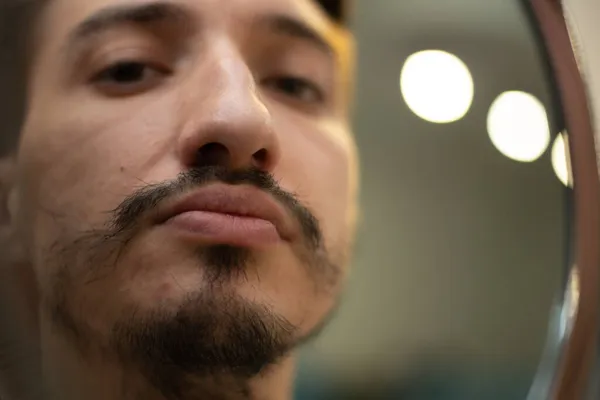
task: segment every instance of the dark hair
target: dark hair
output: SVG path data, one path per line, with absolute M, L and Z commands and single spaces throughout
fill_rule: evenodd
M 348 0 L 318 0 L 318 2 L 325 11 L 333 20 L 342 25 L 346 25 L 347 21 L 348 13 Z
M 0 0 L 0 121 L 2 121 L 2 127 L 0 131 L 0 156 L 13 148 L 18 135 L 24 111 L 26 72 L 29 54 L 28 49 L 31 36 L 32 20 L 46 0 Z

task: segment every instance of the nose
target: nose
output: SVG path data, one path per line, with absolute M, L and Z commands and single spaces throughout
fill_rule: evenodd
M 220 51 L 210 60 L 205 60 L 192 85 L 188 82 L 183 90 L 190 94 L 185 98 L 194 100 L 187 102 L 184 126 L 180 138 L 179 148 L 182 160 L 186 168 L 209 166 L 220 166 L 232 169 L 256 168 L 266 172 L 271 172 L 277 164 L 280 157 L 280 143 L 273 126 L 271 115 L 259 97 L 253 75 L 242 56 L 234 51 Z

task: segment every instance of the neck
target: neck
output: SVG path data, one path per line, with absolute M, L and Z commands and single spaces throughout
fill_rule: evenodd
M 118 400 L 172 400 L 202 399 L 221 400 L 291 400 L 294 375 L 294 357 L 288 357 L 252 379 L 241 379 L 228 375 L 187 377 L 183 382 L 181 390 L 176 390 L 177 394 L 161 393 L 137 368 L 129 367 L 111 357 L 86 354 L 85 358 L 64 339 L 55 335 L 41 335 L 47 339 L 43 341 L 43 375 L 49 394 L 47 400 L 103 400 L 107 399 Z

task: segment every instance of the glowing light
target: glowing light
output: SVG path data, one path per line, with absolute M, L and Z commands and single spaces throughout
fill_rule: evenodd
M 429 50 L 415 53 L 406 60 L 400 75 L 400 87 L 402 95 L 408 107 L 419 117 L 430 122 L 439 123 L 447 123 L 456 121 L 464 117 L 472 105 L 474 93 L 474 86 L 471 74 L 467 66 L 456 56 L 447 52 L 436 50 Z
M 539 158 L 548 147 L 550 140 L 550 133 L 547 116 L 544 106 L 537 98 L 530 94 L 518 91 L 509 91 L 501 94 L 493 103 L 488 113 L 487 124 L 488 133 L 493 144 L 502 154 L 514 160 L 522 162 L 532 162 Z
M 555 173 L 558 178 L 565 186 L 572 187 L 573 185 L 572 171 L 570 165 L 570 159 L 568 151 L 568 137 L 564 134 L 559 134 L 555 140 L 552 148 L 551 159 L 553 168 Z

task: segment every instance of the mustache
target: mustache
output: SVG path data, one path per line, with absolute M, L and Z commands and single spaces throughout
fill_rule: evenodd
M 233 170 L 218 166 L 207 166 L 194 168 L 179 174 L 174 180 L 150 185 L 140 188 L 126 198 L 111 212 L 113 216 L 110 226 L 112 232 L 121 233 L 135 229 L 143 215 L 150 213 L 166 201 L 192 190 L 214 183 L 223 183 L 231 185 L 250 185 L 267 193 L 282 205 L 295 218 L 302 230 L 302 236 L 308 247 L 314 249 L 319 248 L 323 243 L 323 236 L 318 220 L 309 209 L 300 202 L 296 195 L 281 188 L 273 176 L 266 172 L 253 168 Z

